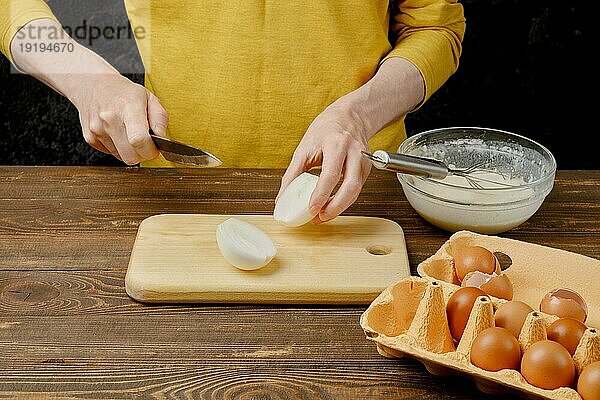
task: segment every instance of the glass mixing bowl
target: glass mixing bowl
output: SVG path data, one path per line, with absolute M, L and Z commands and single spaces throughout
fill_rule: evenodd
M 418 214 L 434 225 L 449 232 L 468 230 L 485 234 L 497 234 L 515 228 L 530 218 L 539 208 L 553 187 L 556 169 L 556 160 L 547 148 L 532 140 L 516 134 L 496 129 L 473 127 L 450 127 L 426 131 L 407 138 L 399 147 L 398 153 L 436 159 L 455 169 L 477 168 L 469 175 L 480 183 L 474 187 L 465 179 L 458 176 L 449 176 L 442 180 L 431 179 L 399 173 L 397 175 L 408 201 Z

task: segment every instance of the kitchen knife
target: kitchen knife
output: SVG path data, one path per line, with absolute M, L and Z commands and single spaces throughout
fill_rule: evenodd
M 213 167 L 221 166 L 222 162 L 219 158 L 203 150 L 175 141 L 156 135 L 150 129 L 149 133 L 158 149 L 166 160 L 176 163 L 190 166 Z

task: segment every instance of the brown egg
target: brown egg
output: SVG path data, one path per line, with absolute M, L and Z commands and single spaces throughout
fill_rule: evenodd
M 494 315 L 495 319 L 495 325 L 501 327 L 508 329 L 516 339 L 518 339 L 520 332 L 529 313 L 533 311 L 533 308 L 521 301 L 513 300 L 500 305 L 497 309 Z
M 577 390 L 580 396 L 585 400 L 600 400 L 600 361 L 597 361 L 586 366 L 582 371 L 578 379 L 577 386 Z
M 523 354 L 521 362 L 521 373 L 528 383 L 534 386 L 544 389 L 552 390 L 561 387 L 570 387 L 574 383 L 575 373 L 575 367 L 573 359 L 569 353 L 563 346 L 556 342 L 548 340 L 542 340 L 532 344 Z
M 543 297 L 540 303 L 540 311 L 548 314 L 555 315 L 561 318 L 566 317 L 573 318 L 582 322 L 586 321 L 588 309 L 586 302 L 577 292 L 569 289 L 554 289 Z
M 521 352 L 519 343 L 512 333 L 505 328 L 497 327 L 490 327 L 479 333 L 473 342 L 470 357 L 471 363 L 487 371 L 498 371 L 504 369 L 518 369 L 521 361 Z
M 500 273 L 500 266 L 496 258 L 492 252 L 481 246 L 466 246 L 457 250 L 457 252 L 453 255 L 453 259 L 456 275 L 459 281 L 462 281 L 467 273 L 475 271 L 479 271 L 487 274 L 491 274 L 494 272 Z
M 457 289 L 450 297 L 446 305 L 446 310 L 450 331 L 452 336 L 455 341 L 459 341 L 461 338 L 470 315 L 470 313 L 477 298 L 481 296 L 487 296 L 485 292 L 478 288 L 472 287 L 465 287 Z
M 503 273 L 499 275 L 495 273 L 489 274 L 483 273 L 479 271 L 474 271 L 466 274 L 462 281 L 461 286 L 466 287 L 477 287 L 481 289 L 486 293 L 491 296 L 508 300 L 512 300 L 513 296 L 513 285 L 509 278 Z
M 570 318 L 560 318 L 548 326 L 547 331 L 547 338 L 564 346 L 571 355 L 574 355 L 576 349 L 587 327 L 587 326 L 580 321 Z

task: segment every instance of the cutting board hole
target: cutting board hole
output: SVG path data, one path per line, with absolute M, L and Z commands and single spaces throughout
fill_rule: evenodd
M 393 251 L 390 247 L 381 245 L 371 245 L 366 248 L 366 249 L 369 254 L 376 255 L 385 255 L 389 254 Z

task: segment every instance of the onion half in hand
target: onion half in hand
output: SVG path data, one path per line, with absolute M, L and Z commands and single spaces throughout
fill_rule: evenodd
M 266 233 L 250 223 L 234 218 L 230 218 L 217 226 L 216 236 L 219 249 L 224 258 L 231 264 L 239 269 L 248 270 L 253 270 L 258 269 L 268 264 L 274 257 L 277 251 L 273 242 Z
M 317 185 L 318 176 L 305 172 L 293 180 L 284 190 L 279 197 L 274 209 L 274 219 L 278 222 L 291 227 L 297 227 L 305 224 L 309 222 L 315 217 L 316 213 L 311 213 L 309 207 L 311 196 Z

